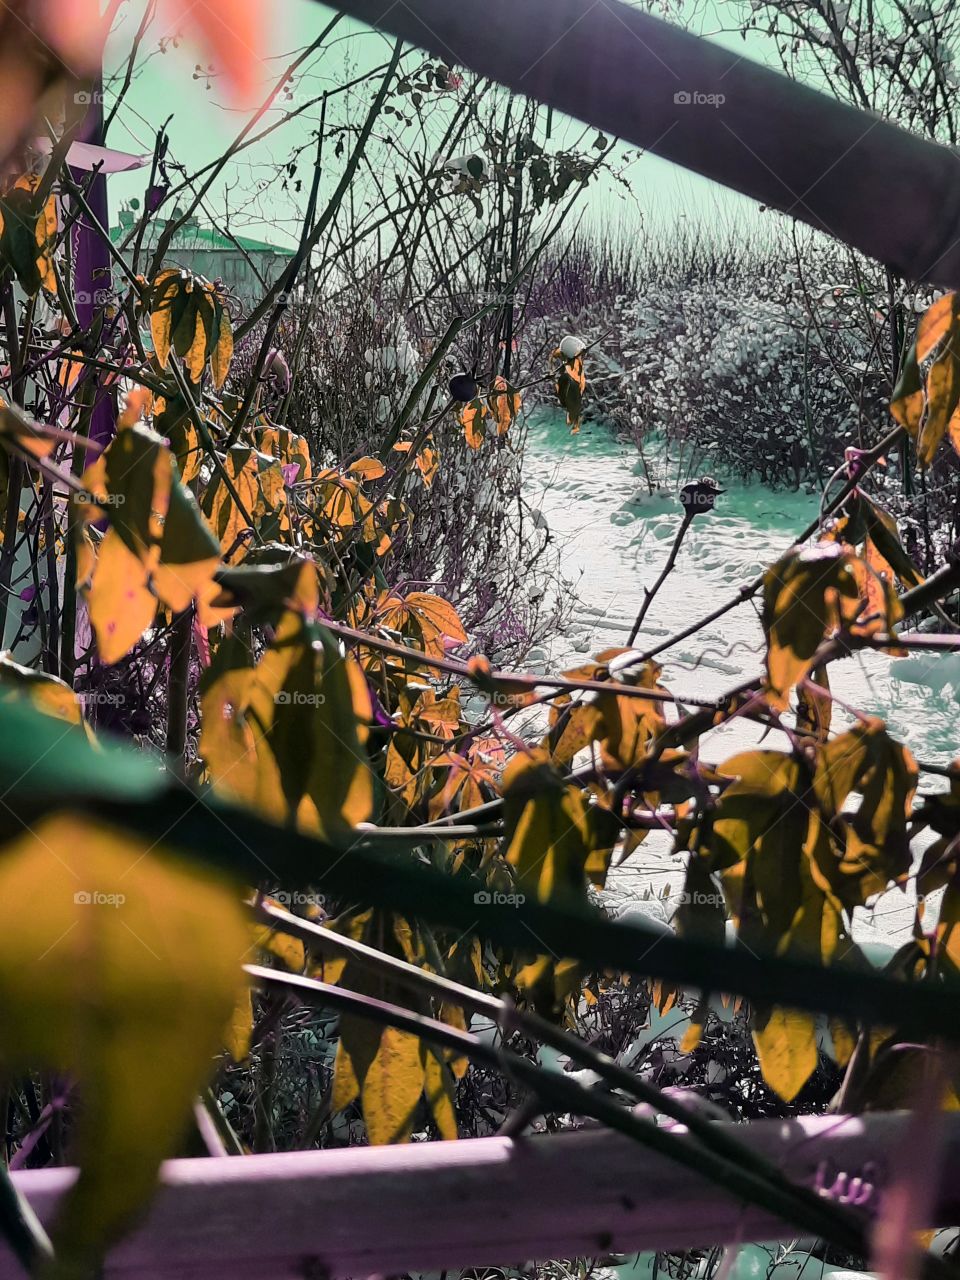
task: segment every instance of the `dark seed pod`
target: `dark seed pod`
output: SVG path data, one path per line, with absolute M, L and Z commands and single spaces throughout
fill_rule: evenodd
M 712 510 L 717 496 L 725 492 L 711 476 L 703 476 L 698 481 L 690 482 L 682 487 L 679 494 L 680 502 L 688 513 L 694 514 L 706 512 Z
M 450 380 L 449 391 L 452 398 L 463 403 L 468 403 L 477 397 L 479 388 L 477 383 L 472 375 L 464 373 L 458 373 Z

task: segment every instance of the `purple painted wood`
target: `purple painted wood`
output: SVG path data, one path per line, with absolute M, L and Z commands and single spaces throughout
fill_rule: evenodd
M 791 1238 L 797 1233 L 763 1212 L 743 1206 L 683 1168 L 617 1134 L 598 1128 L 552 1136 L 517 1140 L 496 1138 L 384 1148 L 170 1161 L 163 1168 L 161 1185 L 144 1223 L 111 1254 L 104 1276 L 157 1280 L 277 1280 L 356 1276 L 523 1262 L 530 1259 L 693 1247 L 737 1240 Z M 889 1158 L 908 1131 L 908 1116 L 896 1113 L 861 1117 L 817 1117 L 735 1126 L 736 1137 L 776 1162 L 794 1180 L 874 1211 L 887 1179 Z M 943 1115 L 946 1155 L 935 1226 L 960 1222 L 960 1115 Z M 18 1172 L 13 1178 L 47 1225 L 74 1175 L 71 1169 Z M 0 1280 L 12 1280 L 19 1274 L 10 1256 L 0 1252 Z
M 519 91 L 809 223 L 884 262 L 907 278 L 960 287 L 960 168 L 953 153 L 867 113 L 841 103 L 618 0 L 459 0 L 406 0 L 400 5 L 378 0 L 336 0 L 339 9 Z
M 109 251 L 100 234 L 94 229 L 86 215 L 81 215 L 76 225 L 74 244 L 75 260 L 76 317 L 84 328 L 89 328 L 104 308 L 104 302 L 111 297 L 111 261 Z M 99 390 L 91 416 L 90 437 L 104 446 L 111 439 L 115 428 L 113 407 L 109 395 Z M 84 127 L 86 141 L 96 146 L 103 143 L 102 85 L 98 79 L 94 83 Z M 99 170 L 90 183 L 86 193 L 87 202 L 101 228 L 109 229 L 109 215 L 106 176 Z M 79 183 L 89 179 L 85 168 L 71 168 L 74 180 Z M 90 375 L 94 379 L 97 375 L 94 370 Z

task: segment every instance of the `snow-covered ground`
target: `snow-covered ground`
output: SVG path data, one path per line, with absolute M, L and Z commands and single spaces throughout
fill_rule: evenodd
M 574 607 L 570 625 L 531 657 L 553 671 L 580 665 L 587 656 L 625 643 L 644 592 L 659 576 L 678 526 L 681 509 L 673 491 L 650 494 L 633 444 L 619 444 L 608 430 L 590 425 L 573 437 L 561 416 L 549 414 L 532 422 L 524 462 L 527 498 L 551 530 Z M 786 550 L 816 514 L 818 497 L 801 493 L 781 493 L 731 482 L 712 513 L 698 517 L 683 544 L 675 569 L 659 592 L 647 616 L 637 647 L 648 648 L 710 612 Z M 960 699 L 960 656 L 913 656 L 897 660 L 872 653 L 831 666 L 832 689 L 843 701 L 883 718 L 894 736 L 905 742 L 919 759 L 945 765 L 958 753 L 957 704 Z M 747 603 L 663 655 L 663 683 L 680 696 L 715 696 L 762 670 L 763 648 L 757 606 Z M 683 860 L 671 856 L 668 839 L 654 832 L 629 861 L 613 873 L 604 896 L 613 915 L 649 916 L 667 928 L 683 884 Z M 744 1244 L 730 1261 L 729 1280 L 867 1280 L 866 1274 L 825 1265 L 802 1247 Z M 877 964 L 908 936 L 913 916 L 913 895 L 891 890 L 854 921 L 854 936 Z M 740 720 L 703 738 L 703 759 L 719 761 L 760 741 L 758 728 Z M 595 1274 L 602 1280 L 648 1280 L 655 1274 L 654 1255 L 645 1254 Z M 680 1038 L 687 1022 L 682 1010 L 673 1010 L 678 1026 L 652 1026 L 649 1034 Z M 763 745 L 775 748 L 787 745 L 781 734 L 769 734 Z M 835 708 L 834 724 L 841 728 L 849 718 Z M 940 1247 L 956 1233 L 937 1233 Z
M 580 664 L 586 656 L 625 643 L 646 587 L 652 585 L 664 565 L 682 513 L 674 493 L 667 489 L 650 496 L 634 445 L 620 444 L 606 428 L 586 425 L 579 435 L 571 435 L 561 415 L 542 414 L 532 422 L 524 462 L 528 502 L 543 515 L 561 557 L 561 569 L 575 603 L 571 624 L 532 657 L 555 670 Z M 710 612 L 781 554 L 817 513 L 817 496 L 724 482 L 727 488 L 713 512 L 698 516 L 683 542 L 676 566 L 650 608 L 637 646 L 648 648 Z M 957 704 L 960 699 L 960 656 L 913 655 L 899 660 L 868 653 L 831 666 L 832 689 L 841 700 L 885 719 L 892 734 L 906 743 L 919 759 L 944 765 L 957 753 Z M 757 602 L 743 605 L 663 655 L 663 682 L 680 696 L 716 696 L 762 669 L 763 649 Z M 670 919 L 672 897 L 682 891 L 682 864 L 669 856 L 668 841 L 654 834 L 611 879 L 610 900 L 616 910 L 643 910 Z M 855 922 L 857 941 L 898 946 L 911 926 L 912 900 L 899 892 L 889 892 Z M 719 761 L 759 741 L 758 728 L 738 719 L 703 738 L 703 759 Z M 781 734 L 768 734 L 764 746 L 786 746 Z M 846 715 L 835 708 L 834 724 L 842 728 Z

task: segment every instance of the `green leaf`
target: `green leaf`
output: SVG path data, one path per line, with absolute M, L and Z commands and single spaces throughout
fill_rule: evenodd
M 43 281 L 38 263 L 39 249 L 37 235 L 38 214 L 34 206 L 32 192 L 24 188 L 16 187 L 0 199 L 0 216 L 2 220 L 2 230 L 0 234 L 0 257 L 11 269 L 19 285 L 28 296 L 32 296 L 38 292 Z

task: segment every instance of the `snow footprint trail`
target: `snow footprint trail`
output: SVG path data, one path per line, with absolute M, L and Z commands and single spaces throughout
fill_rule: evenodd
M 531 423 L 525 458 L 526 499 L 542 512 L 561 557 L 561 571 L 575 604 L 570 624 L 543 647 L 540 660 L 553 671 L 578 665 L 586 655 L 625 643 L 647 586 L 659 575 L 681 518 L 681 508 L 673 493 L 649 494 L 634 446 L 619 443 L 607 429 L 588 425 L 572 437 L 561 415 L 543 414 Z M 715 511 L 695 520 L 682 545 L 675 569 L 663 584 L 646 618 L 640 640 L 654 643 L 694 622 L 730 596 L 791 545 L 795 536 L 816 515 L 817 497 L 730 482 Z M 959 753 L 957 704 L 960 699 L 960 657 L 939 655 L 891 659 L 883 655 L 862 654 L 831 667 L 833 691 L 846 702 L 885 719 L 891 732 L 924 761 L 945 764 Z M 747 603 L 662 655 L 664 683 L 681 695 L 714 697 L 762 670 L 763 645 L 756 604 Z M 668 843 L 655 832 L 643 846 L 643 864 L 637 855 L 611 877 L 611 894 L 635 901 L 646 893 L 680 892 L 681 863 L 667 857 Z M 912 906 L 902 894 L 886 894 L 878 903 L 871 918 L 856 921 L 857 940 L 897 943 L 909 927 Z M 719 761 L 760 741 L 758 728 L 736 720 L 704 737 L 704 757 Z M 768 734 L 763 746 L 775 748 L 787 745 L 781 734 Z M 847 717 L 837 712 L 834 722 L 842 728 Z

